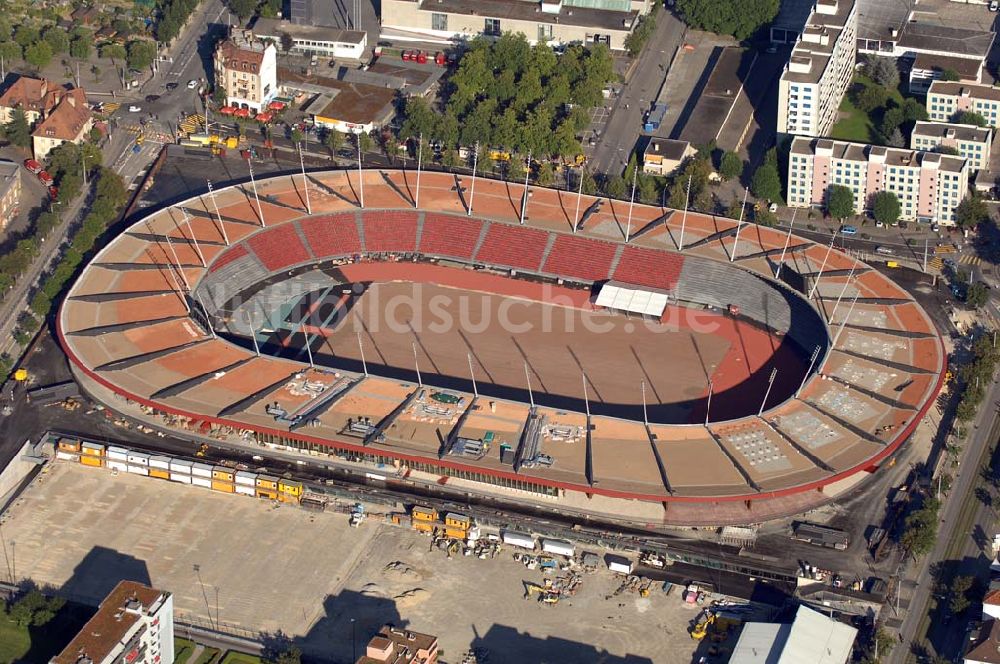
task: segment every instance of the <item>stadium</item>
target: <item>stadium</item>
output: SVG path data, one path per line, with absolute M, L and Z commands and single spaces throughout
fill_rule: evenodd
M 926 312 L 892 280 L 845 253 L 780 230 L 720 218 L 508 182 L 433 172 L 366 169 L 277 176 L 214 190 L 148 214 L 108 243 L 83 270 L 57 314 L 58 337 L 84 390 L 119 413 L 158 416 L 199 434 L 335 456 L 389 482 L 434 482 L 464 493 L 490 495 L 661 524 L 745 523 L 802 511 L 846 491 L 893 457 L 938 395 L 946 366 L 943 344 Z

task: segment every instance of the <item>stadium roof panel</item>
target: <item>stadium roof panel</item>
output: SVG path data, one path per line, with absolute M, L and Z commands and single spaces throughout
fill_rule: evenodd
M 860 298 L 823 371 L 837 380 L 808 379 L 799 399 L 774 405 L 761 420 L 752 416 L 710 426 L 651 424 L 652 443 L 641 422 L 594 415 L 589 462 L 597 484 L 589 485 L 585 414 L 541 406 L 536 455 L 516 469 L 500 459 L 501 443 L 516 449 L 529 422 L 529 405 L 501 398 L 480 398 L 455 434 L 473 441 L 492 441 L 477 458 L 475 448 L 439 459 L 439 432 L 452 432 L 471 397 L 467 392 L 452 392 L 465 403 L 433 402 L 428 392 L 398 409 L 419 387 L 408 381 L 371 375 L 341 395 L 338 390 L 356 373 L 308 369 L 304 359 L 255 358 L 245 339 L 240 346 L 210 335 L 183 307 L 180 296 L 206 282 L 201 260 L 231 267 L 215 272 L 215 280 L 235 290 L 252 286 L 237 279 L 261 279 L 313 258 L 314 242 L 334 226 L 310 222 L 309 232 L 296 220 L 306 217 L 300 179 L 281 175 L 256 182 L 266 227 L 261 227 L 250 185 L 228 186 L 152 214 L 110 242 L 82 273 L 59 312 L 58 330 L 76 371 L 131 400 L 196 419 L 357 451 L 364 445 L 364 426 L 348 431 L 361 418 L 370 427 L 395 414 L 382 439 L 368 446 L 371 454 L 492 476 L 514 478 L 592 494 L 653 500 L 753 500 L 760 490 L 775 498 L 808 491 L 871 467 L 896 449 L 938 392 L 944 365 L 943 349 L 930 320 L 908 294 L 880 273 L 868 269 L 847 277 L 855 258 L 793 236 L 785 264 L 806 275 L 826 269 L 817 292 L 827 313 L 844 293 L 834 324 L 843 320 L 856 293 Z M 683 214 L 637 204 L 632 211 L 632 233 L 658 221 L 632 243 L 644 249 L 618 249 L 604 257 L 612 277 L 625 257 L 667 287 L 723 289 L 712 301 L 731 302 L 732 274 L 714 266 L 727 265 L 771 278 L 774 265 L 759 252 L 781 249 L 787 236 L 779 230 L 743 225 L 737 264 L 727 260 L 737 222 L 693 213 L 686 215 L 683 260 L 698 268 L 678 274 L 682 259 L 675 254 Z M 555 234 L 572 232 L 576 196 L 533 186 L 526 217 L 530 228 L 543 232 L 545 252 L 551 251 Z M 595 209 L 572 242 L 559 244 L 575 252 L 588 237 L 621 244 L 628 225 L 628 203 L 583 197 L 581 210 Z M 310 173 L 310 200 L 314 217 L 356 210 L 357 172 Z M 487 218 L 494 226 L 519 223 L 521 188 L 492 180 L 477 179 L 473 222 Z M 455 190 L 455 175 L 422 173 L 421 204 L 426 213 L 453 213 L 461 224 L 472 178 L 462 176 L 463 197 Z M 368 216 L 379 206 L 412 211 L 412 203 L 400 191 L 413 191 L 413 178 L 399 171 L 363 173 Z M 293 429 L 267 410 L 271 405 L 299 415 L 325 399 L 336 392 L 310 426 Z M 416 247 L 431 226 L 420 213 L 405 243 Z M 573 261 L 554 262 L 543 252 L 534 269 L 574 270 Z M 468 261 L 480 249 L 482 234 L 469 236 Z M 772 326 L 788 319 L 769 311 L 763 314 Z M 324 255 L 336 250 L 339 236 L 329 236 Z M 221 232 L 212 199 L 217 205 L 228 239 Z M 695 388 L 694 404 L 705 397 L 704 386 Z M 377 232 L 393 243 L 391 225 Z M 697 405 L 687 415 L 696 420 L 704 416 Z M 136 294 L 132 297 L 103 297 L 107 293 Z M 148 296 L 149 290 L 178 291 Z

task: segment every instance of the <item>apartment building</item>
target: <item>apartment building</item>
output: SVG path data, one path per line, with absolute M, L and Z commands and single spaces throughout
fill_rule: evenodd
M 993 134 L 992 130 L 972 125 L 920 121 L 915 124 L 911 137 L 911 148 L 920 151 L 942 151 L 941 148 L 951 148 L 968 161 L 970 170 L 977 171 L 989 167 Z
M 955 115 L 964 111 L 971 111 L 982 115 L 990 127 L 997 128 L 1000 114 L 1000 89 L 985 85 L 976 85 L 958 82 L 935 81 L 929 86 L 926 103 L 929 119 L 936 122 L 948 122 L 954 119 Z
M 857 8 L 853 0 L 817 0 L 780 78 L 777 130 L 779 134 L 810 136 L 822 136 L 828 133 L 836 120 L 839 104 L 852 79 L 856 55 Z
M 245 108 L 260 112 L 277 94 L 277 50 L 273 42 L 256 39 L 251 32 L 233 31 L 229 38 L 220 42 L 215 51 L 214 68 L 217 86 L 226 92 L 226 105 L 238 108 Z
M 969 183 L 969 162 L 964 158 L 937 153 L 851 143 L 822 138 L 816 139 L 797 137 L 792 142 L 789 159 L 788 178 L 788 204 L 792 207 L 818 207 L 824 204 L 829 188 L 835 185 L 842 185 L 852 190 L 855 196 L 855 212 L 860 215 L 868 208 L 871 196 L 881 191 L 890 191 L 898 197 L 901 208 L 900 219 L 954 226 L 954 211 L 966 194 Z
M 9 161 L 0 161 L 0 230 L 3 230 L 19 211 L 20 199 L 22 187 L 21 180 L 21 169 L 19 164 Z
M 387 625 L 382 628 L 368 643 L 365 654 L 357 660 L 356 664 L 436 664 L 438 655 L 438 642 L 437 637 Z
M 154 589 L 134 581 L 121 581 L 101 603 L 99 609 L 61 653 L 51 659 L 50 664 L 168 664 L 174 661 L 173 599 L 170 593 Z
M 624 43 L 640 16 L 650 10 L 651 0 L 382 0 L 382 34 L 397 40 L 466 40 L 480 35 L 498 36 L 506 32 L 523 33 L 530 43 L 603 43 L 613 50 L 624 50 Z
M 643 153 L 643 172 L 660 176 L 666 176 L 672 174 L 687 158 L 696 155 L 697 151 L 689 142 L 685 141 L 652 137 L 649 141 Z
M 52 112 L 62 99 L 70 90 L 64 86 L 58 85 L 44 78 L 33 78 L 26 76 L 20 76 L 0 94 L 0 123 L 7 124 L 12 118 L 14 109 L 19 108 L 24 111 L 28 122 L 32 126 Z
M 43 161 L 51 150 L 66 142 L 79 144 L 88 138 L 90 131 L 94 124 L 94 118 L 82 89 L 65 90 L 57 104 L 35 127 L 32 133 L 32 145 L 35 160 Z

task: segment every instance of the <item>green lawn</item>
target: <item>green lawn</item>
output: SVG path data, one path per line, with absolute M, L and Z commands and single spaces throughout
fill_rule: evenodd
M 198 659 L 194 664 L 209 664 L 214 661 L 220 654 L 220 650 L 215 648 L 205 647 L 202 653 Z
M 196 645 L 190 640 L 175 637 L 174 642 L 174 649 L 175 655 L 174 664 L 186 664 Z
M 871 117 L 854 106 L 850 99 L 850 93 L 844 95 L 839 110 L 843 117 L 831 128 L 831 137 L 835 139 L 857 142 L 881 144 L 880 138 Z M 903 103 L 903 96 L 898 89 L 889 89 L 889 98 L 899 105 Z M 856 75 L 852 85 L 875 85 L 872 81 L 863 75 Z M 880 120 L 881 110 L 877 109 L 873 114 Z
M 11 664 L 15 662 L 47 662 L 64 648 L 92 614 L 94 610 L 67 603 L 49 623 L 40 627 L 22 627 L 13 622 L 0 603 L 0 664 Z
M 258 656 L 250 655 L 244 653 L 233 651 L 228 651 L 222 659 L 220 664 L 262 664 L 262 660 Z

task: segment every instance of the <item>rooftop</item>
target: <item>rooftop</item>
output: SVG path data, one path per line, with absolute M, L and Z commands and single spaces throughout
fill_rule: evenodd
M 320 76 L 300 74 L 284 68 L 278 68 L 278 79 L 282 86 L 319 94 L 319 98 L 308 105 L 308 112 L 326 118 L 357 124 L 367 124 L 374 121 L 380 121 L 386 114 L 391 112 L 396 93 L 394 89 L 344 81 Z M 324 104 L 319 103 L 325 99 L 329 100 Z
M 917 121 L 913 130 L 913 136 L 933 137 L 943 139 L 954 139 L 962 141 L 990 142 L 992 133 L 990 129 L 977 126 L 953 123 L 943 123 L 924 121 Z
M 356 664 L 419 664 L 432 661 L 437 649 L 438 640 L 436 636 L 421 633 L 386 625 L 368 642 L 366 654 L 359 658 Z
M 955 57 L 966 58 L 985 59 L 989 53 L 996 35 L 990 32 L 915 22 L 907 22 L 903 26 L 897 41 L 897 47 L 918 52 L 927 51 L 950 54 Z
M 61 98 L 60 102 L 36 128 L 33 132 L 33 136 L 39 137 L 60 139 L 69 141 L 76 140 L 92 116 L 91 112 L 87 105 L 85 94 L 82 89 L 73 89 Z
M 800 606 L 791 625 L 763 623 L 746 623 L 730 660 L 730 664 L 798 664 L 802 662 L 813 664 L 844 664 L 848 661 L 857 632 L 855 628 L 837 621 L 804 606 Z
M 804 26 L 802 36 L 792 51 L 790 60 L 802 64 L 811 64 L 808 72 L 793 72 L 787 66 L 782 75 L 782 79 L 800 82 L 815 82 L 819 80 L 849 17 L 854 10 L 855 4 L 854 0 L 830 0 L 829 2 L 816 4 L 826 6 L 830 9 L 835 9 L 832 14 L 814 11 L 809 15 Z
M 925 53 L 920 53 L 915 57 L 913 68 L 940 72 L 951 70 L 958 74 L 961 81 L 979 82 L 984 63 L 983 59 L 949 56 Z
M 981 662 L 989 664 L 1000 664 L 1000 620 L 994 619 L 985 624 L 980 630 L 980 634 L 979 638 L 965 655 L 965 661 L 970 661 Z
M 293 38 L 306 39 L 315 41 L 354 44 L 360 43 L 366 39 L 366 33 L 362 31 L 347 30 L 331 26 L 323 23 L 299 24 L 272 18 L 259 17 L 253 24 L 251 29 L 257 36 L 275 38 L 282 34 L 287 34 Z
M 945 81 L 934 81 L 929 88 L 928 95 L 933 94 L 956 96 L 967 96 L 974 98 L 996 101 L 1000 101 L 1000 89 L 987 85 Z
M 0 96 L 0 107 L 9 108 L 20 107 L 27 111 L 33 111 L 45 115 L 57 106 L 59 102 L 68 91 L 66 87 L 58 85 L 46 79 L 38 79 L 20 75 Z
M 234 32 L 230 38 L 219 43 L 216 50 L 217 58 L 221 60 L 224 66 L 228 69 L 240 71 L 247 71 L 258 74 L 263 63 L 265 52 L 271 45 L 259 39 L 253 39 L 250 35 Z
M 639 13 L 635 11 L 626 12 L 583 7 L 573 7 L 563 6 L 558 13 L 540 12 L 538 3 L 521 0 L 411 0 L 415 3 L 419 2 L 420 10 L 437 13 L 447 13 L 487 17 L 505 20 L 517 20 L 535 23 L 545 23 L 600 28 L 608 30 L 623 31 L 630 31 Z
M 939 162 L 938 168 L 954 172 L 961 172 L 966 166 L 966 160 L 960 157 L 903 148 L 894 148 L 841 141 L 830 139 L 816 139 L 805 137 L 797 137 L 792 141 L 791 152 L 795 154 L 816 154 L 817 150 L 832 151 L 832 159 L 856 161 L 869 161 L 873 156 L 882 157 L 887 165 L 917 167 L 928 161 Z
M 655 154 L 667 159 L 678 161 L 684 158 L 685 154 L 690 147 L 690 142 L 656 137 L 652 137 L 645 150 L 645 154 Z
M 120 581 L 101 603 L 96 614 L 82 627 L 80 631 L 59 655 L 50 660 L 50 664 L 78 664 L 84 657 L 93 662 L 100 662 L 113 652 L 140 618 L 140 610 L 144 613 L 149 612 L 159 605 L 167 594 L 163 592 L 133 581 Z

